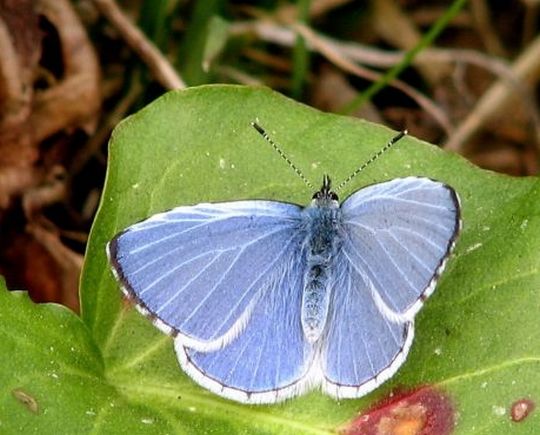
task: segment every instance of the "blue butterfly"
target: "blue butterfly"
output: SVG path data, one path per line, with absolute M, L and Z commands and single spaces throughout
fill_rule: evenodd
M 274 403 L 319 388 L 336 399 L 361 397 L 391 377 L 405 361 L 414 336 L 414 317 L 433 290 L 454 245 L 461 226 L 459 197 L 447 184 L 420 177 L 401 178 L 369 186 L 355 192 L 340 205 L 329 176 L 325 176 L 321 187 L 307 207 L 276 201 L 252 200 L 182 206 L 153 216 L 120 232 L 107 246 L 108 258 L 125 294 L 134 301 L 139 311 L 150 318 L 160 330 L 175 337 L 174 344 L 179 362 L 184 371 L 199 384 L 221 396 L 244 403 Z M 262 128 L 254 123 L 254 127 L 276 148 Z M 402 134 L 388 143 L 385 149 L 401 138 Z

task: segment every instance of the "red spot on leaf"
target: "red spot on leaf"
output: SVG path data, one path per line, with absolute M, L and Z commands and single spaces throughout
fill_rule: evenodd
M 535 404 L 532 400 L 528 399 L 521 399 L 516 401 L 512 404 L 510 412 L 512 421 L 516 422 L 520 422 L 524 420 L 535 408 Z
M 388 397 L 352 421 L 345 427 L 341 429 L 341 433 L 349 435 L 445 435 L 452 433 L 455 422 L 455 416 L 454 409 L 449 397 L 434 388 L 425 386 L 417 389 L 398 393 Z

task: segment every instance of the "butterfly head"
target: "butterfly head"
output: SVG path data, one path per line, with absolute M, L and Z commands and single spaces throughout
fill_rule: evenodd
M 335 192 L 331 190 L 331 180 L 328 175 L 324 175 L 322 185 L 319 191 L 315 192 L 312 198 L 313 200 L 313 205 L 320 206 L 318 207 L 325 206 L 337 207 L 339 198 Z

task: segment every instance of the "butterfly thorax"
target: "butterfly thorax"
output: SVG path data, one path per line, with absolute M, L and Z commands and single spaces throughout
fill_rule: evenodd
M 302 328 L 307 340 L 312 343 L 319 339 L 324 329 L 328 315 L 330 296 L 329 277 L 331 268 L 341 244 L 339 233 L 340 210 L 337 198 L 329 189 L 329 178 L 328 180 L 328 191 L 324 191 L 326 185 L 323 181 L 323 188 L 315 194 L 312 204 L 304 209 L 304 216 L 306 228 L 306 237 L 304 241 L 304 250 L 306 257 L 306 269 L 304 275 L 304 282 L 301 315 Z

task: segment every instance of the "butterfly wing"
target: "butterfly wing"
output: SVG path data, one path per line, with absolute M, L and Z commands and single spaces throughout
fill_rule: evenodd
M 322 361 L 324 378 L 321 383 L 324 391 L 337 399 L 360 397 L 374 389 L 393 375 L 405 360 L 413 338 L 413 323 L 409 321 L 393 322 L 382 314 L 372 296 L 369 280 L 352 266 L 343 253 L 339 253 L 337 260 L 332 287 L 333 296 L 327 333 L 324 344 Z
M 244 331 L 225 347 L 219 350 L 210 352 L 201 352 L 186 347 L 181 340 L 175 340 L 175 346 L 178 358 L 184 370 L 198 383 L 217 394 L 244 403 L 274 403 L 302 393 L 310 387 L 310 372 L 314 354 L 312 346 L 304 339 L 300 318 L 304 257 L 303 255 L 282 266 L 280 275 L 275 276 L 275 280 L 268 282 L 268 287 L 254 309 Z
M 370 186 L 355 193 L 342 204 L 343 246 L 336 259 L 332 282 L 332 300 L 331 315 L 323 350 L 323 389 L 335 398 L 359 397 L 372 390 L 393 375 L 405 360 L 414 336 L 414 317 L 425 299 L 433 290 L 437 279 L 453 246 L 460 227 L 458 196 L 449 186 L 424 178 L 408 177 Z
M 301 209 L 297 205 L 268 201 L 239 201 L 233 202 L 180 207 L 154 216 L 129 228 L 114 238 L 108 246 L 108 254 L 115 273 L 127 295 L 134 299 L 139 310 L 153 319 L 155 325 L 165 332 L 176 335 L 185 344 L 200 350 L 218 349 L 230 341 L 242 330 L 268 285 L 297 254 L 299 248 L 298 237 L 302 236 L 299 226 Z
M 395 320 L 412 320 L 425 300 L 433 291 L 437 280 L 454 245 L 460 226 L 460 209 L 458 196 L 452 188 L 442 183 L 425 178 L 410 177 L 377 184 L 362 189 L 350 196 L 342 205 L 343 221 L 345 238 L 343 246 L 343 252 L 349 263 L 369 281 L 375 301 L 386 316 Z

